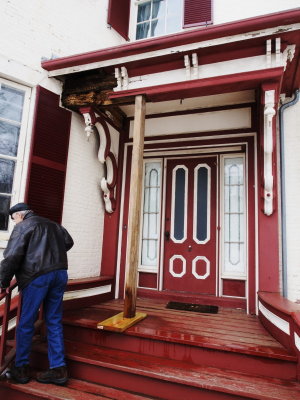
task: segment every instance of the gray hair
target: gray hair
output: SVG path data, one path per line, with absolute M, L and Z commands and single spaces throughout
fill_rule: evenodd
M 31 210 L 23 210 L 21 211 L 15 211 L 17 212 L 13 213 L 12 218 L 14 215 L 15 214 L 19 213 L 23 218 L 29 213 L 33 211 Z

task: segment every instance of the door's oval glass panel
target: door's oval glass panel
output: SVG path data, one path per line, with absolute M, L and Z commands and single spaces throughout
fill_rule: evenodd
M 200 242 L 206 241 L 209 237 L 209 211 L 208 213 L 209 207 L 209 172 L 208 167 L 204 166 L 200 166 L 196 172 L 196 225 L 196 240 Z
M 176 170 L 175 175 L 174 185 L 175 185 L 174 195 L 173 202 L 174 200 L 173 228 L 174 230 L 173 235 L 174 239 L 180 241 L 184 239 L 185 235 L 186 201 L 186 181 L 187 177 L 186 176 L 187 172 L 186 169 L 181 167 Z

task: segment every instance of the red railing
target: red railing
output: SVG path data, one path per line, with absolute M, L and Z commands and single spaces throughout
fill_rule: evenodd
M 14 359 L 15 355 L 15 346 L 13 340 L 8 341 L 9 331 L 14 329 L 14 337 L 15 339 L 15 326 L 17 325 L 19 317 L 21 300 L 21 296 L 17 295 L 12 302 L 12 291 L 16 288 L 17 284 L 15 280 L 11 283 L 10 287 L 1 292 L 0 297 L 0 303 L 4 298 L 4 304 L 1 305 L 0 310 L 0 316 L 2 316 L 2 328 L 0 340 L 0 375 L 6 369 L 10 362 Z M 16 323 L 14 327 L 9 327 L 9 322 L 11 318 L 16 318 Z M 8 347 L 11 347 L 9 351 L 7 351 Z

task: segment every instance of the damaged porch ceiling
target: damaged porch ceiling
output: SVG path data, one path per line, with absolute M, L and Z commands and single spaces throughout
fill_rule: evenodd
M 246 91 L 235 92 L 213 95 L 168 101 L 156 102 L 148 102 L 146 105 L 146 115 L 152 115 L 173 112 L 178 112 L 199 109 L 228 106 L 238 104 L 246 104 L 255 102 L 255 90 L 244 90 Z M 121 109 L 127 117 L 134 117 L 134 104 L 127 105 L 120 106 Z

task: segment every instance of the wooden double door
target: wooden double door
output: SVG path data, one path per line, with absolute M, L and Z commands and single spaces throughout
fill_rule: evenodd
M 217 175 L 218 165 L 216 156 L 209 157 L 167 160 L 166 181 L 165 218 L 164 230 L 163 283 L 163 290 L 190 293 L 205 294 L 216 295 L 217 279 Z

